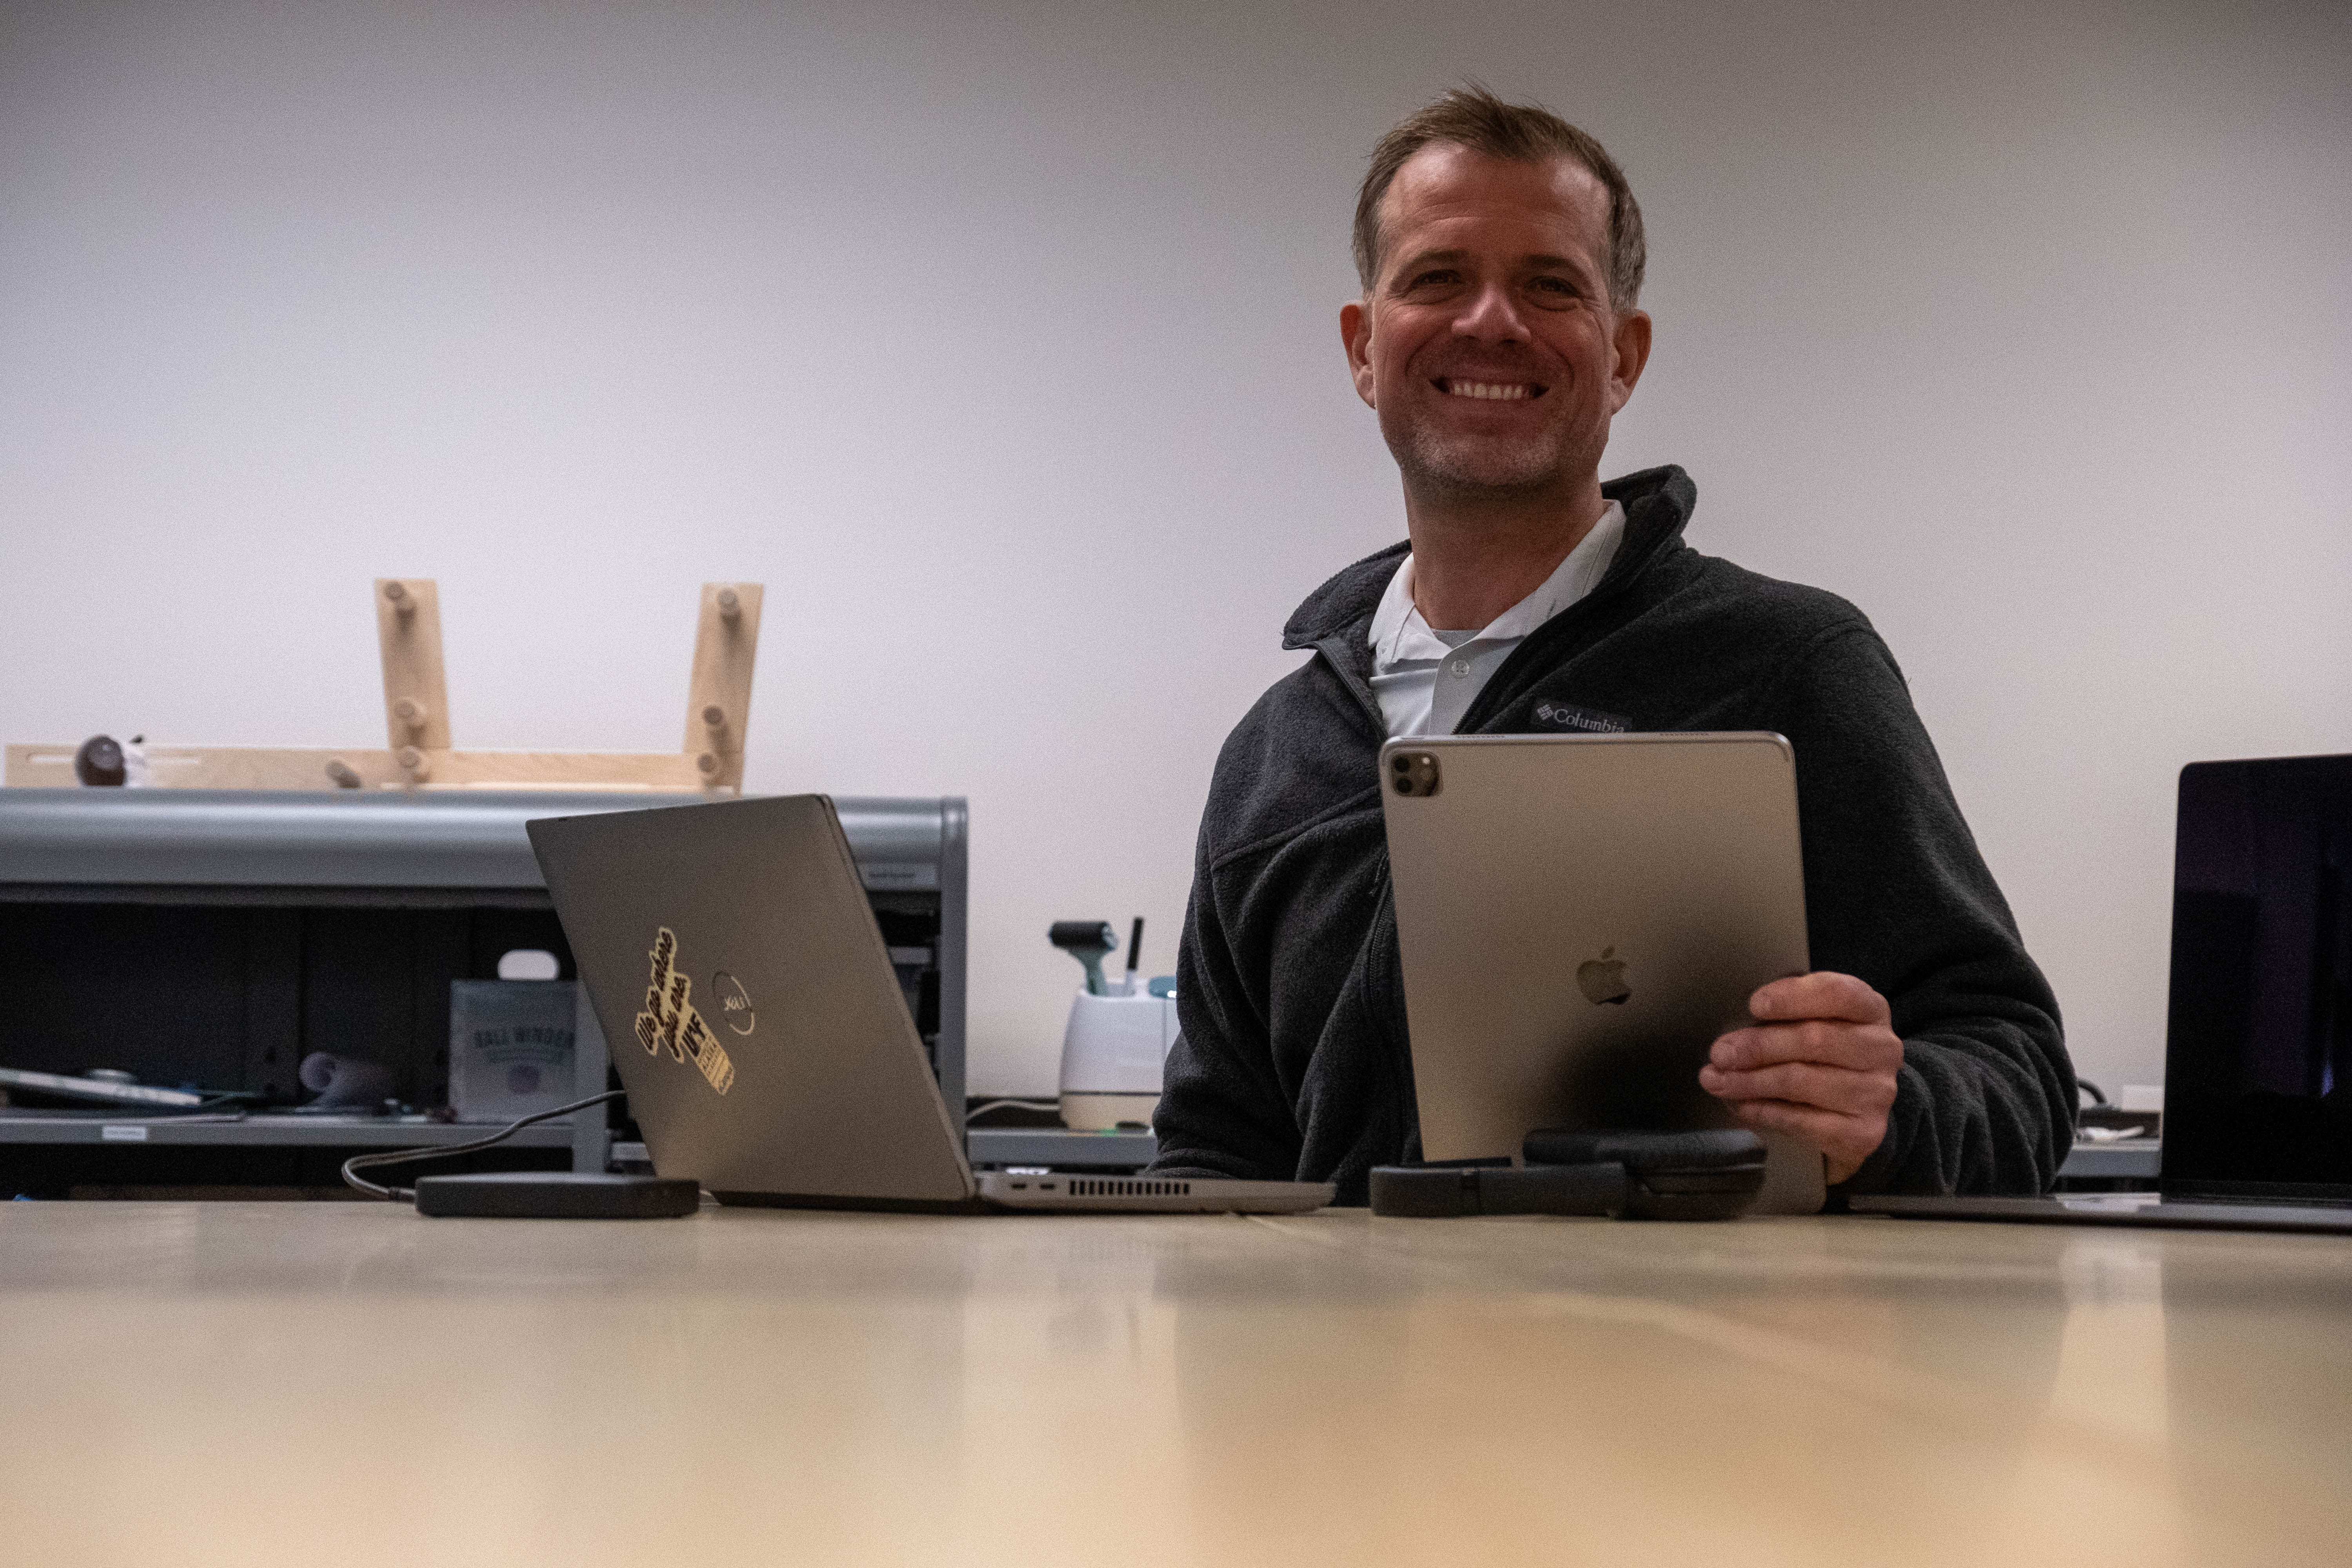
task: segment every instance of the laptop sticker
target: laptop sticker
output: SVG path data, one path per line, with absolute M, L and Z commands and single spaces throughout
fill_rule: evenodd
M 651 1055 L 667 1048 L 675 1061 L 691 1060 L 717 1092 L 724 1096 L 734 1079 L 735 1070 L 727 1053 L 689 1000 L 693 984 L 689 976 L 676 964 L 677 942 L 670 928 L 661 927 L 649 954 L 651 973 L 645 1007 L 634 1019 L 634 1035 Z

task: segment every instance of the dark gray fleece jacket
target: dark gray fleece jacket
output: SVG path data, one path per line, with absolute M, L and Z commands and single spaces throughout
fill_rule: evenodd
M 1486 685 L 1457 732 L 1520 733 L 1568 729 L 1778 731 L 1792 743 L 1797 765 L 1811 954 L 1816 969 L 1854 973 L 1887 996 L 1906 1051 L 1885 1142 L 1846 1184 L 1846 1192 L 2033 1193 L 2049 1189 L 2071 1137 L 2075 1087 L 2054 1000 L 1979 853 L 1891 654 L 1861 612 L 1832 594 L 1762 577 L 1683 543 L 1696 489 L 1672 467 L 1632 474 L 1603 488 L 1627 512 L 1623 543 L 1597 589 L 1528 636 Z M 1179 961 L 1180 1038 L 1171 1055 L 1155 1123 L 1161 1172 L 1338 1181 L 1342 1203 L 1363 1204 L 1372 1165 L 1418 1158 L 1419 1138 L 1377 764 L 1386 729 L 1370 685 L 1369 623 L 1406 546 L 1401 543 L 1347 568 L 1310 595 L 1286 627 L 1285 647 L 1318 656 L 1266 691 L 1225 742 L 1211 782 Z

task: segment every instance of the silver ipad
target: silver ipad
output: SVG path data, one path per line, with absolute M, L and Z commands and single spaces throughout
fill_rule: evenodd
M 1696 1075 L 1718 1035 L 1750 1021 L 1746 1000 L 1759 985 L 1810 970 L 1793 753 L 1784 738 L 1758 732 L 1571 736 L 1454 736 L 1393 739 L 1381 751 L 1381 770 L 1423 1158 L 1517 1157 L 1528 1131 L 1549 1126 L 1671 1130 L 1735 1124 L 1727 1109 L 1699 1088 Z M 1815 1212 L 1824 1198 L 1820 1154 L 1794 1139 L 1770 1136 L 1763 1212 Z

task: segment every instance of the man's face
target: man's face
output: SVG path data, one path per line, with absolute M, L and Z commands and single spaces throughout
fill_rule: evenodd
M 1378 415 L 1382 433 L 1410 483 L 1444 491 L 1536 492 L 1596 476 L 1612 417 L 1629 397 L 1648 353 L 1649 320 L 1639 311 L 1613 314 L 1607 293 L 1609 197 L 1601 182 L 1572 159 L 1533 164 L 1495 159 L 1450 143 L 1433 143 L 1404 163 L 1383 198 L 1381 269 L 1364 299 L 1343 307 L 1341 325 L 1357 390 Z

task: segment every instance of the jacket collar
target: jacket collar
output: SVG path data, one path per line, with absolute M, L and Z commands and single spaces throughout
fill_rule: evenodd
M 1601 486 L 1604 498 L 1621 502 L 1626 512 L 1625 534 L 1609 571 L 1591 595 L 1596 599 L 1612 593 L 1639 575 L 1660 555 L 1673 551 L 1696 506 L 1696 487 L 1683 468 L 1669 465 L 1624 476 Z M 1307 596 L 1285 626 L 1283 647 L 1287 650 L 1307 649 L 1370 620 L 1411 542 L 1396 543 L 1343 569 Z

